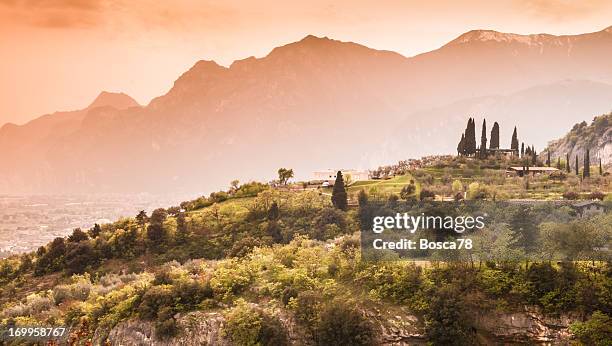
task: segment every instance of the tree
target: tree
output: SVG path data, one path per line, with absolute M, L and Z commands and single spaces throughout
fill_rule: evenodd
M 578 155 L 576 155 L 575 160 L 575 173 L 578 177 L 579 173 L 579 166 Z
M 235 179 L 230 182 L 230 190 L 232 193 L 238 190 L 239 184 L 240 184 L 239 180 Z
M 400 192 L 400 198 L 404 200 L 409 200 L 413 196 L 416 191 L 416 187 L 412 181 L 410 184 L 404 186 Z
M 475 127 L 475 122 L 473 118 L 469 118 L 464 135 L 462 136 L 462 140 L 463 144 L 462 146 L 462 151 L 464 155 L 469 156 L 475 154 L 476 150 Z
M 66 254 L 66 270 L 69 275 L 74 274 L 80 274 L 86 271 L 87 267 L 96 267 L 98 259 L 95 252 L 88 241 L 76 244 L 71 244 Z
M 583 176 L 585 178 L 590 177 L 590 152 L 588 148 L 587 147 L 586 152 L 584 157 L 584 161 Z
M 187 225 L 185 216 L 184 212 L 180 212 L 177 216 L 176 218 L 177 224 L 176 239 L 177 243 L 181 244 L 186 242 L 188 240 L 190 233 L 189 235 L 189 230 Z
M 525 148 L 524 143 L 525 142 L 521 143 L 521 157 L 524 157 L 525 153 Z
M 519 150 L 519 143 L 517 135 L 517 129 L 515 125 L 514 130 L 512 135 L 511 144 L 511 149 L 515 151 L 517 154 L 518 156 Z
M 347 194 L 341 170 L 337 172 L 337 173 L 335 182 L 333 188 L 331 200 L 335 208 L 343 210 L 346 210 L 348 205 Z
M 570 157 L 569 153 L 566 153 L 566 169 L 567 173 L 570 173 L 571 171 L 570 161 Z
M 485 158 L 487 153 L 487 140 L 486 133 L 487 135 L 486 126 L 486 119 L 483 119 L 482 129 L 481 136 L 480 152 L 480 156 L 481 158 Z
M 137 222 L 140 226 L 144 226 L 148 220 L 148 218 L 146 212 L 143 210 L 141 210 L 136 217 Z
M 458 155 L 464 155 L 465 147 L 465 135 L 466 134 L 462 133 L 461 139 L 459 143 L 458 144 L 457 149 Z
M 537 165 L 537 154 L 534 147 L 532 145 L 531 151 L 530 149 L 531 155 L 532 165 L 535 166 Z
M 561 165 L 561 161 L 559 156 L 558 158 L 557 163 L 557 169 L 561 170 L 562 169 Z
M 89 239 L 88 238 L 88 235 L 79 228 L 75 228 L 77 229 L 74 229 L 72 234 L 67 238 L 68 242 L 78 243 L 78 242 Z
M 167 213 L 165 209 L 159 208 L 153 211 L 150 219 L 150 223 L 147 229 L 147 237 L 153 244 L 158 245 L 162 243 L 165 238 L 165 232 L 163 224 L 167 217 Z
M 280 184 L 285 185 L 287 184 L 288 180 L 292 178 L 294 175 L 294 173 L 292 169 L 280 168 L 278 171 L 279 180 Z
M 93 239 L 97 238 L 101 232 L 101 228 L 99 224 L 95 223 L 93 227 L 88 231 L 90 237 Z
M 489 148 L 492 149 L 499 149 L 499 124 L 496 122 L 495 122 L 491 131 L 491 135 Z
M 547 150 L 547 157 L 546 164 L 549 168 L 551 165 L 551 157 L 550 150 Z
M 276 201 L 272 203 L 272 204 L 268 211 L 268 220 L 272 221 L 276 220 L 280 217 L 280 213 L 278 205 Z

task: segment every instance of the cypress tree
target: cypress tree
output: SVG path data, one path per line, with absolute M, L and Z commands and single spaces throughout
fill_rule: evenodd
M 547 151 L 547 157 L 546 164 L 549 168 L 551 165 L 551 157 L 550 150 Z
M 599 175 L 603 175 L 603 171 L 601 157 L 599 160 Z
M 531 155 L 532 165 L 535 166 L 537 165 L 537 155 L 534 147 L 532 146 L 531 150 Z
M 578 155 L 576 155 L 575 160 L 575 173 L 578 177 L 579 173 L 579 166 Z
M 496 122 L 495 122 L 491 131 L 490 146 L 489 144 L 490 149 L 499 149 L 499 124 Z
M 521 157 L 524 157 L 525 153 L 525 148 L 524 143 L 525 142 L 521 143 Z
M 560 157 L 558 157 L 557 165 L 557 169 L 561 170 L 562 166 L 561 168 L 561 164 Z
M 517 129 L 515 125 L 511 140 L 511 149 L 515 151 L 518 156 L 519 150 L 519 144 L 517 134 Z
M 468 124 L 466 129 L 465 138 L 465 147 L 466 155 L 474 155 L 476 152 L 475 122 L 473 118 L 468 119 Z
M 481 158 L 485 158 L 487 153 L 486 145 L 487 147 L 487 139 L 486 135 L 487 131 L 486 130 L 486 119 L 483 119 L 482 129 L 481 136 L 480 152 L 480 156 Z
M 566 172 L 569 173 L 571 172 L 570 161 L 570 157 L 569 153 L 566 153 Z
M 583 177 L 590 177 L 590 154 L 589 149 L 586 149 L 584 160 Z
M 465 153 L 465 135 L 466 134 L 462 133 L 461 139 L 457 147 L 458 155 L 464 155 Z
M 347 194 L 343 178 L 341 171 L 338 171 L 334 185 L 331 199 L 333 204 L 335 208 L 342 210 L 346 210 L 348 205 Z

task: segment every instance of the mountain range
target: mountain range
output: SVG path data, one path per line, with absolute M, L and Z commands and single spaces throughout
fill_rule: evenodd
M 508 140 L 513 127 L 518 126 L 520 140 L 541 148 L 552 138 L 560 137 L 570 125 L 612 110 L 612 31 L 612 27 L 598 32 L 569 36 L 507 34 L 488 30 L 472 30 L 436 50 L 412 57 L 405 57 L 395 52 L 376 50 L 357 44 L 312 36 L 274 49 L 264 57 L 239 60 L 226 67 L 202 59 L 178 78 L 167 93 L 142 106 L 124 94 L 103 93 L 88 107 L 82 110 L 45 115 L 24 125 L 6 124 L 0 129 L 0 193 L 153 192 L 191 191 L 206 192 L 225 186 L 230 180 L 271 179 L 279 167 L 292 167 L 298 178 L 310 178 L 311 172 L 321 168 L 371 168 L 376 165 L 425 154 L 454 152 L 461 133 L 469 116 L 500 122 L 503 141 Z

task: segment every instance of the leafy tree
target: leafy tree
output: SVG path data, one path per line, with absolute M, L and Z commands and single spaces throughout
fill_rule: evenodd
M 71 244 L 68 249 L 66 256 L 66 270 L 69 275 L 76 274 L 80 274 L 84 272 L 89 265 L 93 267 L 97 265 L 97 257 L 95 252 L 89 242 L 81 242 L 77 244 Z
M 294 173 L 292 169 L 280 168 L 278 171 L 279 183 L 283 185 L 286 185 L 289 179 L 291 179 L 294 175 Z
M 237 191 L 239 187 L 240 182 L 238 181 L 240 180 L 235 179 L 230 182 L 230 190 L 233 192 Z
M 74 229 L 72 234 L 67 238 L 68 242 L 78 243 L 78 242 L 89 239 L 88 238 L 88 235 L 79 228 L 75 228 L 77 229 Z
M 137 214 L 136 218 L 137 222 L 140 226 L 144 226 L 148 221 L 148 217 L 145 211 L 143 210 L 142 210 Z
M 412 181 L 411 183 L 404 186 L 400 192 L 400 198 L 404 200 L 409 200 L 414 197 L 413 196 L 416 191 L 416 187 L 414 183 Z
M 149 225 L 147 229 L 147 238 L 156 246 L 160 245 L 164 241 L 166 236 L 163 224 L 166 219 L 167 215 L 166 210 L 162 208 L 158 208 L 152 212 Z
M 177 226 L 176 235 L 176 239 L 177 243 L 182 244 L 186 242 L 189 238 L 190 234 L 189 229 L 187 225 L 185 216 L 184 212 L 180 212 L 177 216 L 176 218 Z
M 96 223 L 95 223 L 93 227 L 88 231 L 90 237 L 93 239 L 97 238 L 101 232 L 102 231 L 100 225 Z
M 337 172 L 337 173 L 335 182 L 333 188 L 331 200 L 335 208 L 342 210 L 347 210 L 348 205 L 347 194 L 341 170 Z
M 499 149 L 499 123 L 495 122 L 491 131 L 491 135 L 489 148 L 492 149 Z
M 278 205 L 276 201 L 274 202 L 273 202 L 268 211 L 268 216 L 267 214 L 268 220 L 272 221 L 276 220 L 280 217 L 280 213 Z

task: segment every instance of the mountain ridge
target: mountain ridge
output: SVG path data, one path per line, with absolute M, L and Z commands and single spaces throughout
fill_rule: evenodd
M 122 109 L 99 107 L 66 126 L 60 125 L 49 133 L 28 136 L 38 138 L 25 147 L 17 142 L 19 136 L 8 136 L 0 130 L 0 148 L 8 159 L 0 164 L 0 191 L 153 191 L 203 191 L 215 189 L 233 179 L 271 179 L 278 166 L 292 167 L 302 179 L 319 166 L 370 168 L 389 161 L 416 155 L 422 143 L 413 143 L 386 154 L 389 137 L 401 122 L 421 122 L 414 114 L 462 100 L 496 94 L 503 95 L 565 79 L 591 80 L 612 85 L 612 65 L 604 58 L 612 53 L 612 35 L 585 35 L 576 38 L 572 44 L 572 54 L 567 54 L 569 47 L 542 50 L 510 42 L 484 46 L 479 43 L 444 46 L 434 51 L 408 58 L 394 52 L 371 49 L 362 45 L 313 36 L 273 49 L 266 57 L 239 59 L 226 68 L 210 60 L 198 61 L 177 79 L 169 91 L 152 100 L 147 106 Z M 456 147 L 455 138 L 436 139 L 450 148 Z M 550 123 L 552 133 L 562 133 L 562 125 Z M 254 159 L 257 163 L 243 164 Z

